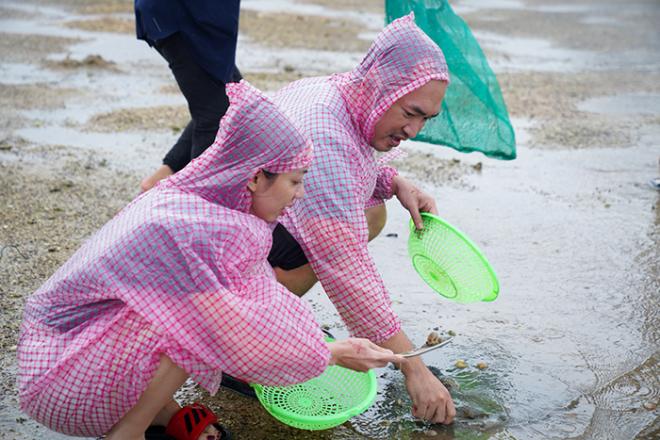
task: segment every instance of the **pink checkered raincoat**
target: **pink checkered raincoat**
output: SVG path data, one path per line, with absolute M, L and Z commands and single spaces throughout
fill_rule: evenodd
M 260 169 L 280 173 L 308 167 L 311 159 L 311 144 L 277 107 L 249 84 L 227 85 L 231 106 L 223 119 L 214 145 L 182 171 L 136 199 L 94 235 L 26 302 L 18 352 L 19 369 L 18 380 L 21 408 L 38 421 L 56 431 L 79 436 L 95 436 L 105 433 L 135 404 L 156 371 L 162 353 L 188 372 L 193 380 L 212 393 L 218 389 L 222 371 L 252 383 L 286 384 L 304 381 L 323 372 L 331 355 L 308 305 L 277 283 L 266 258 L 271 246 L 271 225 L 250 213 L 251 198 L 245 184 Z
M 391 23 L 379 34 L 362 62 L 352 71 L 327 77 L 304 79 L 293 83 L 277 93 L 273 100 L 287 110 L 312 140 L 315 150 L 315 162 L 305 179 L 305 197 L 279 219 L 300 244 L 316 275 L 353 335 L 381 342 L 400 332 L 400 321 L 392 309 L 389 295 L 367 249 L 368 231 L 364 210 L 392 196 L 392 180 L 396 173 L 395 168 L 379 165 L 370 144 L 376 123 L 396 100 L 433 80 L 449 81 L 447 67 L 441 49 L 415 25 L 412 14 Z

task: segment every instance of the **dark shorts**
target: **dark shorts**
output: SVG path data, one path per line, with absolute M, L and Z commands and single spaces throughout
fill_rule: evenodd
M 284 270 L 291 270 L 302 266 L 309 263 L 300 245 L 289 232 L 279 222 L 273 231 L 273 242 L 271 250 L 268 256 L 268 260 L 272 267 L 278 267 Z

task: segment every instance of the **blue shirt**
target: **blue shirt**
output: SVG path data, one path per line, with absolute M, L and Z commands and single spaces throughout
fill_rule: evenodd
M 138 39 L 145 40 L 151 45 L 179 31 L 184 40 L 188 43 L 193 54 L 199 65 L 215 78 L 225 83 L 230 81 L 234 70 L 236 46 L 238 30 L 240 0 L 135 0 L 136 31 Z

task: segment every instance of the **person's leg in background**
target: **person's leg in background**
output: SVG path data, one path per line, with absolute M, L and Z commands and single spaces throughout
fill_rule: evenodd
M 155 185 L 160 180 L 178 171 L 199 155 L 214 142 L 220 120 L 227 110 L 229 102 L 225 89 L 225 84 L 215 78 L 201 67 L 195 60 L 192 50 L 180 34 L 176 33 L 156 43 L 155 47 L 168 63 L 180 89 L 187 101 L 191 119 L 178 140 L 164 158 L 162 166 L 157 169 L 155 173 L 144 179 L 141 184 L 142 191 L 146 191 Z M 240 73 L 236 67 L 233 80 L 237 81 L 241 79 Z

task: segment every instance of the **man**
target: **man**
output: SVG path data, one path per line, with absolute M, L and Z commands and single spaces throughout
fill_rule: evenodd
M 279 281 L 296 294 L 303 295 L 318 279 L 333 302 L 352 335 L 367 338 L 395 352 L 409 351 L 413 346 L 402 330 L 400 321 L 391 308 L 389 295 L 367 249 L 368 240 L 376 236 L 384 226 L 386 214 L 382 201 L 395 195 L 410 212 L 418 228 L 423 227 L 419 211 L 436 212 L 435 201 L 389 167 L 378 165 L 373 151 L 386 152 L 398 146 L 401 141 L 416 136 L 427 120 L 438 114 L 449 79 L 446 64 L 441 49 L 417 27 L 412 14 L 393 22 L 379 34 L 364 59 L 353 71 L 326 77 L 304 79 L 291 84 L 274 95 L 274 101 L 293 118 L 312 140 L 315 150 L 315 160 L 305 180 L 305 197 L 297 202 L 282 216 L 273 236 L 273 246 L 269 259 L 276 272 Z M 401 367 L 413 404 L 413 415 L 437 423 L 451 423 L 455 415 L 455 409 L 448 391 L 417 357 Z

